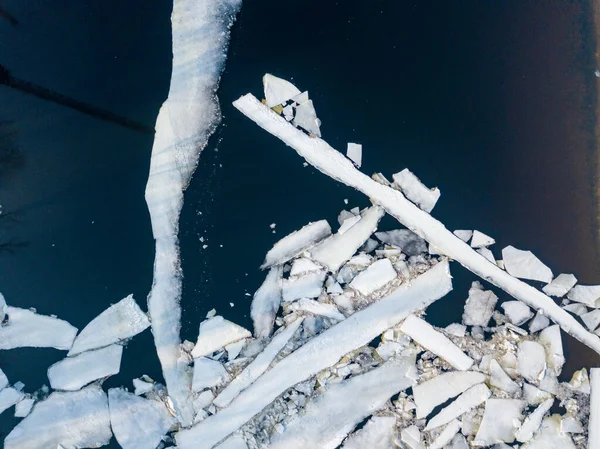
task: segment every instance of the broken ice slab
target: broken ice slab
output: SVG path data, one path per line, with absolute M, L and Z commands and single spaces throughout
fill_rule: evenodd
M 517 278 L 533 280 L 549 283 L 552 281 L 552 271 L 530 251 L 520 250 L 510 245 L 501 250 L 506 271 L 511 275 Z
M 46 399 L 37 403 L 29 415 L 18 424 L 4 440 L 4 449 L 29 449 L 54 448 L 61 444 L 67 448 L 97 448 L 109 443 L 112 436 L 110 424 L 108 404 L 106 395 L 99 386 L 95 385 L 75 392 L 54 392 Z
M 0 391 L 7 387 L 9 383 L 8 379 L 4 372 L 3 372 L 1 368 L 0 369 Z
M 88 350 L 104 347 L 130 338 L 141 332 L 151 325 L 146 315 L 139 307 L 131 294 L 117 303 L 111 306 L 91 321 L 79 334 L 75 340 L 71 349 L 69 352 L 69 356 L 75 355 Z
M 334 294 L 339 294 L 343 293 L 343 290 L 339 283 L 331 276 L 329 276 L 326 281 L 326 289 L 327 293 Z
M 527 417 L 518 430 L 516 434 L 516 440 L 523 443 L 531 440 L 534 434 L 539 428 L 543 419 L 554 403 L 554 397 L 545 401 L 541 404 Z
M 23 418 L 27 416 L 31 411 L 35 401 L 32 397 L 26 397 L 17 403 L 15 408 L 15 412 L 14 416 L 18 418 Z
M 319 137 L 321 137 L 320 128 L 320 121 L 317 117 L 312 100 L 310 100 L 298 105 L 296 108 L 296 113 L 292 122 L 295 126 L 300 127 L 312 135 Z
M 600 368 L 591 368 L 590 371 L 591 397 L 590 395 L 590 408 L 588 430 L 588 449 L 596 449 L 600 448 Z
M 284 302 L 291 302 L 301 298 L 316 298 L 321 294 L 327 273 L 323 270 L 312 272 L 310 272 L 300 276 L 292 276 L 282 281 L 282 298 Z
M 463 371 L 467 370 L 473 365 L 473 360 L 449 339 L 440 332 L 434 329 L 430 324 L 414 315 L 409 315 L 401 325 L 400 330 L 410 337 L 420 345 L 443 359 L 456 369 Z
M 561 330 L 558 325 L 552 325 L 543 330 L 538 337 L 538 342 L 544 347 L 546 354 L 546 359 L 548 367 L 554 376 L 558 376 L 561 372 L 563 366 L 565 362 L 564 352 L 562 343 Z
M 394 447 L 394 438 L 396 421 L 395 417 L 385 416 L 373 416 L 362 429 L 350 435 L 343 444 L 342 449 L 362 449 L 366 448 L 373 449 L 388 449 Z
M 408 169 L 406 168 L 400 172 L 393 175 L 394 185 L 400 189 L 407 199 L 416 204 L 421 209 L 428 213 L 432 211 L 440 196 L 440 192 L 437 187 L 431 189 L 424 185 L 417 176 L 416 176 Z
M 534 333 L 544 329 L 550 325 L 550 320 L 544 315 L 538 311 L 538 312 L 534 318 L 529 324 L 529 328 L 531 333 Z
M 492 359 L 489 364 L 488 371 L 490 375 L 490 379 L 489 384 L 497 388 L 506 393 L 513 394 L 519 392 L 520 388 L 518 384 L 512 380 L 509 376 L 495 359 Z
M 431 430 L 446 424 L 472 409 L 478 406 L 490 398 L 491 392 L 485 384 L 481 383 L 474 386 L 463 392 L 460 396 L 447 406 L 444 408 L 427 423 L 425 430 Z
M 429 449 L 440 449 L 445 448 L 447 444 L 451 442 L 454 437 L 459 431 L 461 427 L 461 423 L 456 418 L 446 425 L 446 426 L 429 447 Z
M 519 345 L 517 354 L 518 362 L 518 371 L 520 375 L 530 381 L 539 382 L 544 375 L 546 367 L 546 356 L 544 348 L 542 345 L 534 341 L 522 341 Z
M 301 94 L 301 91 L 288 81 L 270 74 L 265 74 L 263 77 L 263 83 L 264 93 L 267 105 L 271 108 L 284 103 L 297 95 Z
M 356 215 L 358 216 L 353 216 L 344 220 L 342 224 L 338 230 L 338 233 L 343 234 L 349 229 L 353 226 L 359 221 L 361 220 L 361 215 Z
M 483 256 L 489 261 L 494 264 L 496 264 L 496 261 L 494 256 L 492 252 L 486 247 L 481 247 L 476 250 L 477 252 Z
M 16 404 L 23 399 L 25 395 L 20 391 L 16 389 L 11 387 L 7 387 L 0 391 L 0 414 L 9 408 Z
M 336 233 L 309 250 L 313 260 L 328 268 L 332 272 L 337 272 L 342 265 L 351 258 L 377 228 L 379 221 L 383 216 L 384 212 L 382 208 L 378 206 L 374 206 L 367 209 L 362 214 L 362 219 L 344 233 L 345 234 Z
M 224 441 L 215 447 L 215 449 L 248 449 L 247 444 L 243 436 L 239 435 L 233 435 Z
M 413 232 L 407 229 L 400 229 L 384 232 L 375 232 L 376 237 L 384 243 L 395 246 L 401 249 L 402 252 L 409 256 L 415 256 L 427 252 L 428 248 L 426 242 L 420 237 Z
M 473 386 L 484 382 L 486 377 L 483 373 L 467 371 L 466 372 L 458 371 L 444 373 L 413 387 L 413 395 L 417 409 L 417 419 L 425 418 L 432 412 L 434 408 L 452 398 L 457 396 Z
M 550 393 L 543 391 L 536 387 L 525 382 L 523 384 L 523 397 L 528 403 L 528 404 L 533 406 L 538 405 L 542 403 L 546 400 L 551 398 L 552 396 Z
M 495 243 L 495 240 L 491 237 L 477 230 L 474 230 L 472 235 L 471 244 L 471 248 L 479 248 L 491 246 Z
M 364 271 L 363 271 L 354 278 L 350 284 L 351 287 L 357 290 L 362 294 L 366 296 L 381 288 L 396 278 L 397 274 L 390 260 L 386 258 L 378 260 L 372 264 Z
M 335 304 L 322 303 L 314 300 L 303 298 L 296 302 L 291 306 L 290 310 L 295 311 L 305 311 L 310 313 L 328 318 L 335 320 L 340 321 L 345 319 L 345 317 L 338 309 Z
M 462 321 L 465 325 L 486 327 L 491 319 L 494 309 L 499 298 L 491 291 L 484 290 L 479 282 L 474 281 L 468 293 L 469 295 L 464 307 L 464 312 L 462 317 Z
M 473 442 L 477 446 L 488 446 L 500 442 L 512 443 L 515 439 L 515 435 L 521 423 L 523 410 L 526 405 L 525 401 L 510 399 L 499 399 L 493 398 L 486 402 L 484 414 L 480 426 Z
M 516 301 L 507 301 L 501 304 L 501 307 L 506 315 L 509 319 L 511 323 L 517 326 L 520 326 L 533 317 L 533 313 L 529 307 L 520 301 L 514 300 Z
M 273 332 L 273 326 L 282 298 L 282 283 L 283 267 L 280 265 L 271 267 L 264 281 L 254 295 L 251 306 L 251 316 L 253 320 L 254 329 L 254 333 L 257 338 L 262 338 L 267 337 Z
M 541 289 L 549 296 L 561 297 L 568 293 L 575 285 L 577 282 L 577 278 L 572 274 L 566 274 L 562 273 L 564 274 L 560 274 L 548 284 Z
M 213 403 L 219 407 L 226 407 L 236 397 L 264 373 L 275 358 L 296 332 L 302 323 L 304 318 L 299 318 L 278 332 L 264 349 L 255 359 L 224 388 L 214 400 Z
M 261 269 L 269 268 L 274 265 L 281 265 L 307 250 L 327 237 L 331 235 L 331 228 L 326 220 L 321 220 L 316 222 L 312 222 L 298 230 L 290 234 L 278 241 L 266 255 L 263 263 Z
M 583 314 L 580 317 L 586 326 L 590 331 L 594 331 L 600 324 L 600 309 L 594 309 L 593 311 Z
M 563 309 L 576 315 L 580 316 L 588 312 L 588 311 L 587 307 L 583 304 L 579 303 L 572 303 L 565 306 L 563 306 Z
M 214 360 L 203 357 L 199 357 L 194 360 L 194 369 L 192 385 L 192 391 L 197 392 L 209 388 L 220 386 L 226 383 L 230 380 L 230 376 L 223 366 L 219 361 Z
M 146 381 L 147 376 L 142 376 L 142 379 L 133 379 L 132 383 L 135 389 L 134 394 L 139 396 L 144 395 L 149 392 L 155 389 L 156 386 L 154 382 Z
M 470 240 L 473 234 L 473 230 L 456 230 L 452 232 L 460 239 L 466 243 Z
M 48 378 L 53 389 L 70 391 L 77 390 L 90 383 L 96 380 L 117 374 L 120 369 L 121 360 L 123 348 L 121 345 L 112 345 L 107 347 L 95 350 L 87 351 L 78 355 L 66 358 L 54 364 L 48 368 Z
M 307 258 L 301 257 L 293 261 L 293 263 L 290 272 L 289 271 L 290 276 L 298 276 L 310 272 L 320 271 L 323 268 Z
M 6 308 L 6 313 L 8 317 L 8 322 L 0 327 L 0 349 L 12 349 L 22 347 L 52 347 L 62 350 L 69 350 L 73 344 L 78 329 L 67 322 L 63 320 L 49 316 L 39 315 L 27 309 L 23 309 L 10 306 Z
M 421 443 L 421 433 L 419 429 L 416 425 L 412 425 L 401 430 L 400 435 L 401 444 L 396 444 L 397 446 L 402 447 L 405 445 L 408 449 L 424 449 L 424 447 Z
M 201 440 L 206 442 L 207 448 L 215 444 L 239 428 L 290 387 L 309 378 L 322 370 L 335 364 L 346 354 L 367 344 L 386 330 L 396 325 L 409 314 L 422 309 L 448 293 L 452 289 L 448 261 L 443 261 L 405 285 L 400 286 L 390 294 L 321 333 L 280 361 L 245 390 L 227 407 L 215 415 L 209 417 L 188 430 L 181 431 L 177 437 L 180 449 L 196 449 L 195 441 Z
M 561 419 L 560 415 L 553 415 L 544 419 L 539 431 L 534 436 L 531 440 L 525 443 L 521 447 L 521 449 L 575 449 L 576 447 L 568 434 L 561 431 Z M 591 440 L 588 441 L 588 449 L 596 449 L 597 446 L 591 445 Z
M 391 396 L 413 385 L 416 374 L 415 357 L 403 357 L 387 362 L 382 366 L 365 374 L 353 377 L 338 384 L 334 384 L 306 405 L 303 415 L 290 422 L 283 433 L 273 438 L 269 449 L 303 449 L 307 448 L 334 449 L 338 447 L 346 435 L 361 421 L 383 406 Z M 348 407 L 348 398 L 352 398 L 352 406 Z M 188 449 L 180 444 L 180 449 Z M 362 447 L 379 447 L 370 445 Z
M 597 302 L 598 299 L 600 299 L 600 285 L 577 285 L 568 292 L 567 297 L 569 300 L 584 304 L 590 307 L 594 308 L 598 308 L 599 304 Z
M 454 437 L 446 449 L 469 449 L 469 445 L 467 441 L 463 435 L 459 433 L 459 434 L 455 435 Z M 498 449 L 495 446 L 494 449 Z
M 196 358 L 209 355 L 224 347 L 229 344 L 245 338 L 251 337 L 250 331 L 232 322 L 225 319 L 221 316 L 216 316 L 200 323 L 198 340 L 192 352 L 192 356 Z
M 175 426 L 175 420 L 163 402 L 141 398 L 120 388 L 113 388 L 108 390 L 108 398 L 111 426 L 117 441 L 122 449 L 152 449 L 158 446 L 167 432 Z
M 347 146 L 346 156 L 360 169 L 362 162 L 362 145 L 354 143 L 348 143 Z

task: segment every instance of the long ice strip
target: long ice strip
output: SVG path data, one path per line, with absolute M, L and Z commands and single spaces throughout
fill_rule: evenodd
M 582 303 L 590 307 L 594 308 L 598 308 L 599 304 L 597 302 L 600 298 L 600 285 L 577 285 L 568 292 L 567 297 L 570 300 L 575 302 Z
M 297 95 L 301 94 L 300 90 L 290 82 L 286 80 L 267 73 L 263 77 L 263 85 L 266 102 L 269 107 L 273 107 L 284 103 Z
M 134 295 L 130 295 L 108 308 L 90 322 L 79 334 L 76 338 L 70 351 L 69 356 L 75 355 L 89 350 L 103 347 L 131 338 L 149 327 L 150 323 L 146 315 L 139 307 L 132 296 Z
M 387 416 L 373 416 L 361 430 L 350 435 L 343 444 L 342 449 L 391 449 L 394 445 L 394 439 L 396 418 Z
M 565 311 L 550 298 L 535 288 L 515 278 L 496 265 L 489 262 L 459 238 L 446 229 L 444 225 L 406 199 L 400 192 L 379 183 L 355 169 L 351 162 L 321 139 L 310 137 L 297 130 L 251 95 L 246 94 L 234 102 L 235 107 L 263 128 L 293 148 L 309 163 L 328 176 L 362 192 L 382 207 L 402 224 L 432 244 L 443 253 L 484 279 L 492 283 L 536 310 L 542 309 L 550 319 L 561 326 L 565 331 L 591 348 L 600 353 L 600 338 L 586 330 L 575 318 Z
M 116 374 L 120 371 L 120 367 L 123 348 L 121 345 L 112 345 L 107 347 L 82 353 L 72 357 L 68 357 L 54 364 L 48 368 L 48 378 L 53 389 L 70 391 L 77 390 L 90 383 L 96 380 Z
M 577 278 L 572 274 L 566 274 L 562 273 L 564 274 L 560 274 L 548 284 L 541 289 L 549 296 L 561 297 L 568 293 L 575 285 L 577 282 Z
M 254 328 L 254 335 L 258 338 L 268 337 L 273 332 L 273 326 L 282 298 L 282 283 L 283 267 L 280 265 L 271 267 L 263 283 L 255 293 L 251 305 L 251 316 L 253 320 Z
M 16 388 L 9 387 L 3 389 L 0 393 L 0 414 L 9 408 L 16 404 L 24 398 L 24 393 L 15 389 Z
M 195 358 L 209 355 L 227 345 L 245 338 L 251 337 L 251 333 L 246 329 L 230 321 L 225 319 L 221 316 L 215 316 L 200 323 L 198 340 L 192 352 L 192 356 Z
M 162 402 L 142 398 L 119 388 L 108 389 L 108 398 L 111 426 L 118 443 L 124 449 L 155 449 L 160 443 L 167 432 L 174 426 L 176 421 Z
M 438 187 L 431 189 L 424 185 L 417 176 L 416 176 L 408 169 L 406 168 L 400 172 L 393 175 L 394 183 L 401 190 L 405 197 L 414 203 L 427 213 L 431 212 L 440 197 L 440 192 Z
M 231 403 L 231 401 L 263 374 L 268 368 L 277 355 L 283 348 L 298 329 L 302 323 L 304 318 L 298 318 L 284 329 L 275 335 L 270 342 L 265 348 L 241 373 L 236 376 L 218 396 L 214 399 L 213 403 L 219 407 L 225 407 Z
M 476 407 L 487 400 L 490 396 L 491 392 L 485 384 L 477 384 L 464 392 L 450 404 L 444 408 L 427 423 L 425 430 L 431 430 L 446 424 L 457 418 L 464 413 Z
M 331 449 L 337 448 L 347 434 L 362 420 L 383 406 L 389 398 L 400 391 L 404 390 L 413 384 L 416 373 L 414 357 L 405 357 L 389 361 L 380 367 L 362 375 L 354 377 L 331 386 L 323 394 L 318 396 L 305 406 L 304 414 L 291 422 L 280 436 L 273 438 L 272 443 L 269 449 L 304 449 L 308 448 Z M 347 402 L 352 397 L 352 406 Z M 179 445 L 180 449 L 186 449 L 186 446 Z M 364 446 L 365 449 L 379 446 Z M 196 448 L 211 447 L 202 445 Z
M 264 269 L 276 265 L 281 265 L 295 257 L 331 235 L 331 227 L 325 219 L 319 221 L 310 223 L 299 230 L 294 232 L 279 240 L 267 254 L 261 268 Z
M 381 288 L 396 278 L 397 274 L 390 260 L 386 258 L 377 261 L 372 264 L 365 270 L 358 274 L 349 285 L 364 295 L 368 295 Z
M 22 347 L 51 347 L 62 350 L 70 350 L 76 335 L 77 329 L 67 322 L 63 320 L 49 316 L 39 315 L 30 310 L 7 306 L 5 311 L 8 316 L 8 323 L 0 326 L 0 349 L 12 349 Z
M 515 435 L 521 423 L 522 417 L 522 410 L 526 405 L 525 401 L 510 399 L 494 399 L 487 400 L 483 417 L 474 441 L 475 445 L 488 446 L 500 442 L 512 443 L 515 439 Z
M 457 396 L 473 386 L 484 382 L 486 377 L 484 374 L 476 372 L 466 372 L 459 371 L 444 373 L 413 387 L 413 395 L 417 410 L 417 419 L 425 418 L 432 412 L 434 408 L 451 398 Z
M 92 386 L 75 392 L 54 392 L 45 400 L 37 403 L 30 414 L 17 425 L 4 440 L 4 449 L 28 449 L 55 448 L 59 445 L 69 448 L 97 448 L 108 444 L 112 436 L 110 424 L 107 396 L 99 386 Z
M 377 228 L 379 221 L 383 216 L 385 212 L 381 207 L 373 206 L 363 212 L 361 220 L 345 232 L 343 234 L 337 233 L 331 236 L 310 250 L 311 255 L 314 260 L 327 267 L 330 271 L 335 272 L 356 253 L 356 252 L 368 239 Z
M 525 420 L 516 433 L 516 440 L 520 442 L 525 442 L 530 440 L 541 425 L 543 419 L 554 403 L 554 397 L 545 401 L 536 408 Z
M 530 251 L 520 250 L 512 246 L 508 246 L 502 249 L 502 255 L 506 271 L 513 276 L 519 278 L 524 279 L 535 280 L 548 283 L 552 281 L 553 275 L 551 270 Z
M 192 429 L 181 431 L 177 438 L 179 449 L 193 449 L 210 448 L 236 430 L 258 413 L 288 388 L 333 365 L 346 354 L 368 343 L 388 329 L 396 325 L 409 314 L 422 309 L 448 293 L 452 288 L 448 262 L 444 260 L 409 283 L 403 284 L 390 294 L 328 329 L 312 339 L 288 356 L 264 374 L 245 390 L 226 408 L 196 425 Z M 203 446 L 196 446 L 195 441 L 203 441 Z
M 409 315 L 400 327 L 401 331 L 410 337 L 420 345 L 442 358 L 457 370 L 464 371 L 468 370 L 473 364 L 473 360 L 449 339 L 443 334 L 433 328 L 430 324 L 414 315 Z
M 591 397 L 590 395 L 590 409 L 588 429 L 588 449 L 600 449 L 600 368 L 591 368 L 590 371 Z

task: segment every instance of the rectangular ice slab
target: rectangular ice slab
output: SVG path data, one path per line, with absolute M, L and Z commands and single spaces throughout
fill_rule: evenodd
M 177 437 L 179 449 L 193 449 L 210 448 L 236 430 L 259 412 L 288 388 L 333 365 L 344 355 L 367 344 L 386 330 L 394 326 L 411 313 L 422 309 L 448 293 L 452 288 L 448 262 L 444 260 L 409 283 L 404 284 L 386 297 L 356 313 L 310 340 L 264 374 L 245 390 L 227 407 L 215 415 L 209 417 L 192 428 L 179 433 Z M 202 441 L 203 445 L 199 447 L 196 441 Z
M 431 212 L 440 197 L 440 192 L 438 188 L 430 189 L 423 184 L 418 177 L 413 174 L 409 169 L 405 169 L 400 172 L 393 175 L 394 183 L 410 201 L 414 203 L 427 213 Z
M 276 265 L 280 265 L 290 260 L 313 246 L 327 237 L 331 235 L 331 227 L 325 219 L 319 221 L 310 223 L 299 230 L 294 232 L 279 240 L 267 254 L 261 268 L 264 269 Z
M 486 401 L 490 397 L 491 392 L 484 383 L 473 386 L 467 390 L 451 403 L 444 408 L 427 423 L 425 430 L 431 430 L 448 423 L 459 416 Z
M 600 368 L 590 368 L 590 375 L 591 393 L 590 402 L 590 410 L 588 430 L 588 449 L 600 449 Z
M 257 338 L 269 337 L 273 330 L 273 326 L 282 298 L 282 283 L 283 267 L 280 265 L 271 267 L 263 283 L 255 293 L 251 305 L 251 315 L 254 326 L 254 333 Z
M 375 262 L 353 279 L 350 285 L 364 295 L 368 295 L 379 289 L 396 278 L 397 274 L 390 260 L 385 258 Z
M 225 319 L 221 316 L 215 316 L 200 323 L 198 340 L 192 352 L 192 356 L 195 358 L 209 355 L 227 345 L 245 338 L 251 337 L 251 333 L 244 328 L 230 321 Z
M 305 449 L 309 448 L 330 449 L 336 449 L 347 434 L 363 419 L 382 407 L 391 396 L 411 386 L 416 375 L 415 362 L 414 357 L 406 357 L 400 359 L 387 362 L 382 366 L 367 373 L 331 386 L 322 395 L 318 396 L 305 407 L 305 413 L 290 423 L 281 435 L 273 439 L 269 449 Z M 352 398 L 352 406 L 348 406 L 348 398 Z M 366 448 L 376 448 L 380 446 L 362 446 Z
M 107 397 L 99 386 L 91 386 L 75 392 L 54 392 L 47 399 L 36 404 L 31 413 L 16 426 L 4 440 L 4 449 L 37 449 L 56 448 L 60 443 L 66 448 L 97 448 L 109 443 L 112 436 Z
M 8 316 L 8 323 L 0 326 L 0 349 L 10 349 L 22 347 L 51 347 L 62 350 L 70 350 L 76 335 L 77 329 L 67 322 L 50 316 L 39 315 L 27 309 L 23 309 L 9 306 L 5 308 Z
M 449 339 L 443 334 L 434 329 L 430 324 L 414 315 L 409 315 L 400 327 L 401 331 L 410 337 L 420 345 L 442 358 L 457 370 L 466 371 L 473 365 L 473 360 L 468 356 Z
M 386 416 L 373 416 L 362 429 L 349 436 L 342 447 L 342 449 L 362 449 L 366 448 L 375 449 L 389 449 L 394 447 L 395 428 L 396 420 L 394 417 Z
M 520 250 L 511 246 L 507 246 L 502 251 L 502 255 L 506 271 L 513 276 L 519 278 L 524 279 L 535 280 L 548 283 L 552 281 L 553 275 L 551 270 L 544 264 L 530 251 Z
M 100 348 L 106 346 L 131 338 L 149 327 L 150 323 L 146 315 L 139 307 L 133 298 L 133 295 L 130 295 L 108 308 L 90 322 L 79 334 L 75 340 L 71 349 L 69 352 L 69 356 L 75 355 L 88 350 Z
M 119 373 L 123 347 L 120 345 L 112 345 L 104 348 L 85 352 L 72 357 L 68 357 L 50 366 L 48 370 L 48 378 L 53 389 L 60 390 L 77 390 L 86 385 L 96 380 Z

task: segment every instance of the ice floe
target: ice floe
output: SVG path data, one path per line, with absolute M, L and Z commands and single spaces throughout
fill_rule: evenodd
M 342 449 L 362 449 L 366 448 L 375 449 L 388 449 L 394 446 L 395 430 L 396 419 L 394 417 L 378 416 L 373 416 L 362 429 L 349 436 L 343 444 Z
M 194 360 L 194 371 L 192 385 L 192 391 L 201 391 L 207 388 L 211 388 L 225 384 L 230 381 L 230 376 L 222 364 L 218 361 L 203 357 L 199 357 Z
M 0 413 L 15 405 L 24 398 L 24 393 L 12 387 L 6 387 L 0 391 Z
M 572 274 L 566 274 L 562 273 L 564 274 L 560 274 L 548 284 L 541 289 L 549 296 L 561 297 L 565 295 L 574 287 L 577 282 L 577 278 Z
M 552 282 L 552 271 L 544 264 L 530 251 L 520 250 L 512 246 L 508 246 L 501 250 L 506 271 L 513 276 L 523 279 L 535 280 L 548 283 Z
M 381 288 L 396 278 L 397 274 L 390 260 L 386 258 L 377 261 L 370 265 L 367 269 L 363 271 L 350 282 L 350 286 L 354 288 L 364 295 L 368 295 Z
M 569 300 L 584 304 L 590 307 L 594 308 L 598 308 L 600 305 L 598 301 L 600 298 L 600 285 L 576 285 L 568 292 L 567 297 Z
M 438 188 L 430 189 L 423 184 L 418 177 L 413 174 L 410 170 L 405 169 L 400 172 L 393 175 L 394 185 L 410 200 L 426 212 L 430 213 L 440 197 L 440 192 Z
M 192 356 L 196 358 L 209 355 L 227 345 L 245 338 L 251 337 L 251 333 L 246 329 L 230 321 L 225 319 L 221 316 L 215 316 L 200 323 L 198 340 L 192 351 Z
M 282 299 L 282 282 L 283 268 L 280 264 L 279 266 L 273 266 L 269 271 L 263 283 L 254 295 L 251 306 L 251 316 L 253 320 L 254 328 L 254 333 L 256 337 L 267 337 L 272 333 L 274 321 Z
M 489 446 L 496 443 L 501 442 L 511 443 L 515 441 L 515 435 L 520 426 L 522 418 L 522 412 L 526 404 L 524 401 L 512 399 L 495 399 L 491 398 L 486 403 L 483 418 L 477 433 L 473 441 L 474 445 L 479 446 Z
M 472 409 L 487 401 L 491 394 L 491 392 L 485 384 L 481 383 L 474 386 L 465 391 L 455 400 L 447 406 L 442 409 L 439 413 L 429 420 L 424 430 L 431 430 L 446 424 Z
M 362 145 L 354 143 L 348 143 L 347 148 L 346 154 L 349 159 L 360 169 L 362 162 Z
M 475 229 L 472 234 L 471 243 L 471 248 L 481 248 L 490 246 L 494 244 L 495 240 L 491 237 Z
M 473 231 L 471 230 L 455 230 L 453 233 L 459 238 L 466 243 L 468 243 L 470 239 L 471 239 L 473 235 Z
M 464 307 L 464 312 L 462 317 L 462 321 L 465 325 L 474 326 L 487 326 L 491 318 L 498 299 L 498 297 L 491 291 L 482 290 L 483 288 L 479 282 L 475 281 L 469 290 L 469 295 Z
M 265 74 L 263 77 L 263 84 L 266 103 L 270 108 L 280 105 L 298 95 L 302 93 L 298 88 L 288 81 L 270 74 Z

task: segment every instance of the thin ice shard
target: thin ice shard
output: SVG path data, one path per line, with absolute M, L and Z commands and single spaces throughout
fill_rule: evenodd
M 430 189 L 423 184 L 418 177 L 413 174 L 410 170 L 406 168 L 400 172 L 393 175 L 394 183 L 410 201 L 414 203 L 427 213 L 431 212 L 440 197 L 440 192 L 438 188 Z
M 477 230 L 474 230 L 472 235 L 471 246 L 473 248 L 480 248 L 490 246 L 494 244 L 495 240 L 491 237 Z
M 427 423 L 425 430 L 431 430 L 446 424 L 466 412 L 483 403 L 490 397 L 491 393 L 489 389 L 482 383 L 469 388 L 450 404 L 444 408 Z
M 251 315 L 254 325 L 254 333 L 257 338 L 262 338 L 270 336 L 273 330 L 273 326 L 282 298 L 282 283 L 283 267 L 281 265 L 271 267 L 263 283 L 259 288 L 254 295 L 251 307 Z

